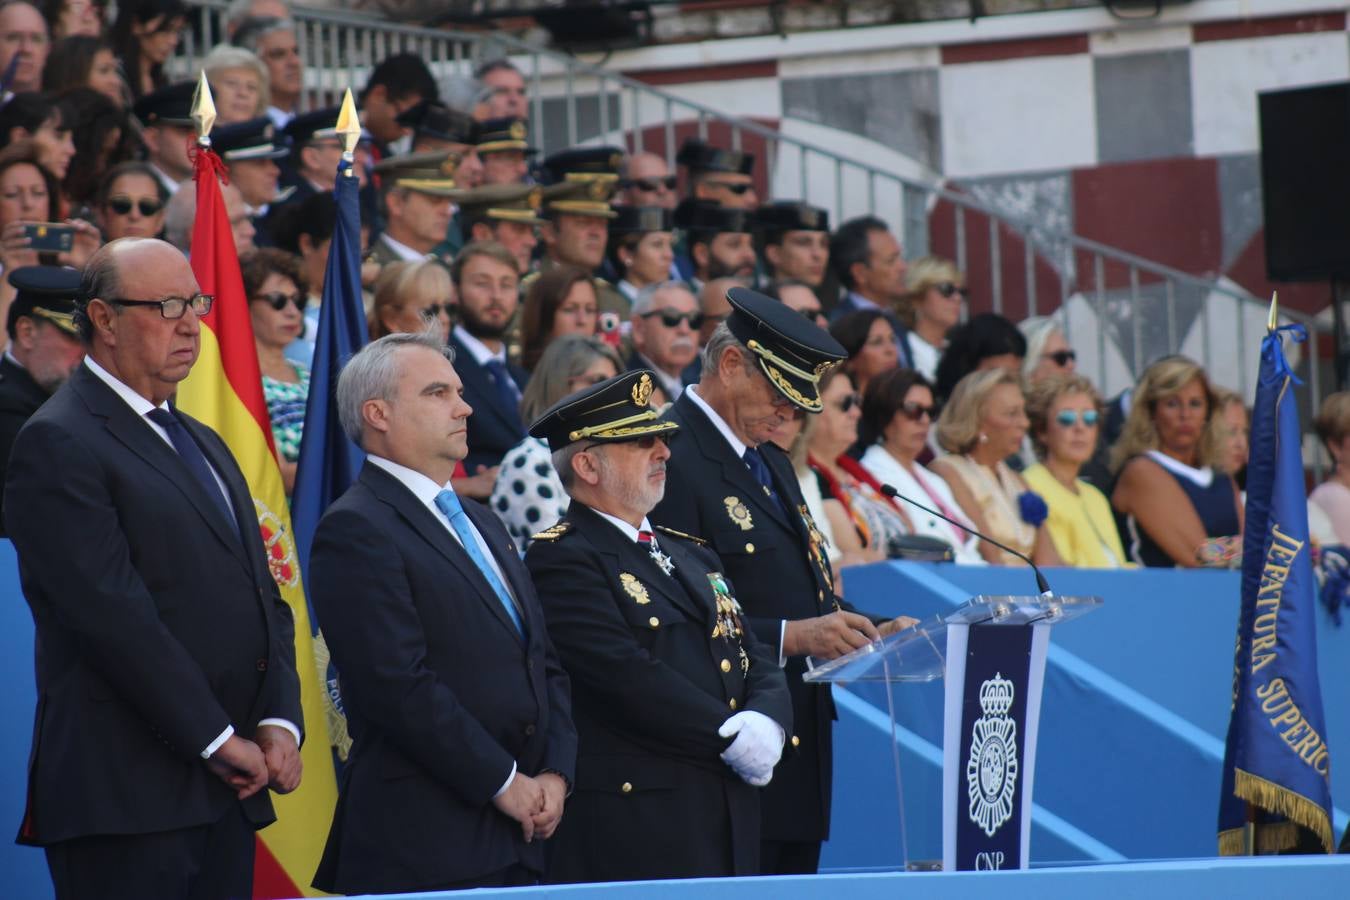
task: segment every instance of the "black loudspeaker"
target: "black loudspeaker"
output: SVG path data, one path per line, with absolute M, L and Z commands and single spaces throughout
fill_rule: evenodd
M 1268 278 L 1273 281 L 1322 281 L 1332 279 L 1350 279 L 1350 81 L 1304 88 L 1260 93 L 1259 98 L 1265 241 Z

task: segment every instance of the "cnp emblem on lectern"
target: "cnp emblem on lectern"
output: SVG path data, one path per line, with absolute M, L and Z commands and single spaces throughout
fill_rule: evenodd
M 1017 757 L 1016 722 L 1007 715 L 1014 701 L 1014 684 L 996 672 L 994 678 L 982 682 L 979 695 L 983 715 L 973 723 L 970 753 L 966 768 L 970 820 L 977 825 L 990 837 L 1011 818 L 1019 765 Z

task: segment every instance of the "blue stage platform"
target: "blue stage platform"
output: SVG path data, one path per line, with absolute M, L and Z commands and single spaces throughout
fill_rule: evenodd
M 902 861 L 885 695 L 877 684 L 837 689 L 835 828 L 821 860 L 827 874 L 811 879 L 730 880 L 513 890 L 512 898 L 714 898 L 899 897 L 1046 897 L 1123 896 L 1173 897 L 1252 896 L 1307 898 L 1350 895 L 1350 860 L 1296 858 L 1214 861 L 1215 827 L 1224 731 L 1227 723 L 1239 584 L 1235 572 L 1050 570 L 1046 575 L 1060 594 L 1097 594 L 1105 597 L 1104 609 L 1056 629 L 1049 657 L 1036 773 L 1031 872 L 1001 874 L 895 874 Z M 34 699 L 31 619 L 19 591 L 11 544 L 0 545 L 0 700 L 6 727 L 0 735 L 0 826 L 14 835 L 20 819 Z M 1035 585 L 1026 570 L 960 568 L 947 565 L 883 563 L 846 572 L 848 599 L 870 611 L 921 616 L 948 611 L 974 594 L 1033 593 Z M 940 859 L 941 682 L 895 687 L 910 860 Z M 1350 805 L 1350 625 L 1337 629 L 1323 613 L 1319 621 L 1319 660 L 1333 766 L 1333 798 Z M 5 876 L 3 895 L 39 899 L 52 896 L 41 852 L 0 840 L 0 870 Z M 1337 834 L 1346 827 L 1346 815 L 1336 812 Z

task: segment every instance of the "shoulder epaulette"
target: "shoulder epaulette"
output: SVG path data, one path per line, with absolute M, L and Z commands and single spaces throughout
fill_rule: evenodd
M 708 543 L 706 539 L 692 535 L 664 526 L 656 525 L 655 528 L 659 531 L 675 537 L 686 539 L 700 545 L 705 545 Z
M 572 528 L 572 523 L 565 521 L 561 521 L 540 532 L 533 535 L 531 541 L 556 541 L 569 532 Z

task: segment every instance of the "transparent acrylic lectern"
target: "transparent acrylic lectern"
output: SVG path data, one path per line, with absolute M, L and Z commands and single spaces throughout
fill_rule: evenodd
M 896 784 L 902 858 L 906 869 L 918 868 L 911 865 L 905 827 L 904 795 L 895 707 L 891 686 L 896 683 L 927 683 L 943 677 L 947 673 L 948 637 L 954 626 L 989 625 L 1056 625 L 1097 609 L 1103 601 L 1098 596 L 977 596 L 945 616 L 935 615 L 909 628 L 829 661 L 810 660 L 804 680 L 814 683 L 884 682 L 891 729 L 890 744 Z M 1029 782 L 1022 801 L 1026 809 L 1030 809 L 1031 800 Z M 951 719 L 952 709 L 947 709 L 947 719 Z M 952 703 L 949 691 L 948 706 Z

